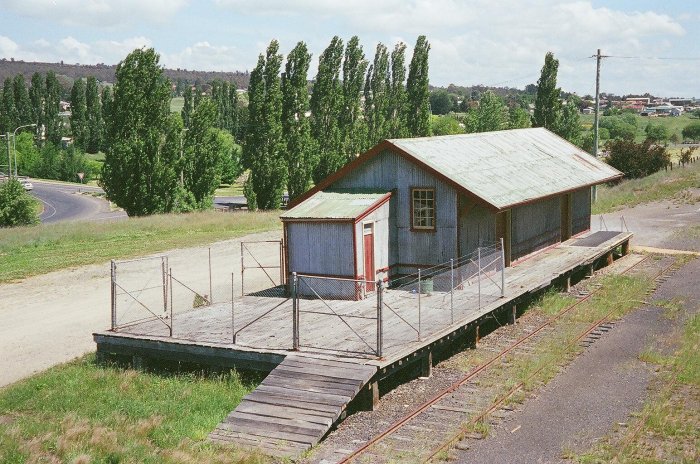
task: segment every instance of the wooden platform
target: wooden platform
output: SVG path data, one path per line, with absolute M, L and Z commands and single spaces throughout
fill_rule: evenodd
M 159 320 L 146 321 L 118 332 L 106 331 L 94 334 L 98 353 L 173 360 L 272 372 L 211 435 L 212 440 L 260 447 L 267 452 L 292 456 L 318 442 L 341 416 L 349 403 L 367 383 L 377 392 L 377 383 L 417 360 L 429 368 L 433 352 L 504 309 L 509 310 L 523 299 L 578 271 L 590 272 L 593 267 L 609 264 L 614 249 L 627 250 L 632 233 L 595 232 L 573 239 L 529 257 L 505 270 L 505 297 L 501 297 L 500 289 L 483 282 L 481 300 L 473 285 L 454 292 L 454 314 L 444 308 L 445 293 L 422 297 L 421 334 L 417 336 L 416 292 L 396 290 L 385 291 L 384 300 L 394 309 L 383 313 L 383 357 L 378 357 L 372 352 L 376 335 L 376 299 L 332 302 L 334 312 L 353 317 L 351 329 L 334 317 L 323 314 L 323 302 L 300 300 L 301 309 L 310 311 L 301 317 L 301 351 L 292 351 L 292 333 L 291 300 L 282 295 L 247 296 L 235 301 L 235 324 L 232 320 L 231 303 L 221 304 L 174 315 L 172 338 Z M 248 329 L 237 334 L 236 343 L 232 343 L 233 332 L 256 320 Z
M 352 363 L 305 357 L 292 354 L 288 356 L 273 370 L 253 392 L 246 396 L 236 408 L 210 435 L 211 440 L 222 443 L 241 445 L 257 448 L 273 456 L 295 456 L 319 442 L 346 409 L 349 403 L 376 373 L 376 368 Z

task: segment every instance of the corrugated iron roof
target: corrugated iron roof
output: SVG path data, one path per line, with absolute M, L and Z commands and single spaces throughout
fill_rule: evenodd
M 298 205 L 282 214 L 280 219 L 323 219 L 346 220 L 354 220 L 381 201 L 390 195 L 387 191 L 380 192 L 361 190 L 353 190 L 324 191 L 318 192 Z
M 558 136 L 543 128 L 530 128 L 493 132 L 433 137 L 387 140 L 393 145 L 428 166 L 496 208 L 501 209 L 581 187 L 597 184 L 621 177 L 622 173 Z

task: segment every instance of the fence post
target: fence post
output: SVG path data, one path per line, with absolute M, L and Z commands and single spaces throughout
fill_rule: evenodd
M 111 260 L 110 272 L 111 274 L 111 283 L 110 287 L 111 295 L 111 330 L 114 331 L 117 323 L 116 304 L 116 264 L 114 260 Z
M 241 255 L 241 296 L 244 296 L 244 243 L 242 242 L 240 243 Z
M 232 337 L 232 342 L 235 346 L 236 340 L 235 322 L 234 293 L 234 273 L 231 273 L 231 314 Z
M 478 271 L 477 275 L 478 283 L 478 309 L 481 309 L 481 284 L 480 280 L 481 274 L 481 247 L 477 247 L 478 261 Z
M 292 305 L 293 313 L 293 350 L 298 351 L 299 349 L 299 305 L 297 293 L 298 289 L 298 283 L 297 276 L 296 272 L 292 272 L 292 295 L 293 307 Z
M 503 238 L 500 239 L 501 247 L 501 297 L 504 298 L 505 296 L 505 265 L 504 246 L 504 242 Z
M 420 342 L 421 338 L 421 294 L 422 290 L 421 275 L 421 269 L 418 269 L 418 339 Z
M 383 322 L 382 317 L 383 295 L 383 282 L 380 278 L 377 283 L 377 356 L 381 358 L 383 351 Z
M 450 289 L 450 298 L 451 320 L 451 324 L 454 324 L 454 310 L 453 301 L 454 279 L 454 259 L 450 259 L 451 284 Z
M 168 273 L 169 278 L 170 300 L 170 308 L 171 310 L 169 332 L 171 338 L 173 334 L 174 319 L 174 315 L 173 294 L 173 285 L 172 268 L 169 268 Z
M 211 247 L 209 247 L 208 250 L 208 254 L 209 276 L 209 297 L 208 299 L 209 305 L 213 304 L 213 300 L 212 279 L 212 275 L 211 254 Z
M 168 286 L 167 269 L 166 258 L 161 256 L 162 285 L 163 296 L 164 312 L 164 316 L 167 315 L 167 311 L 168 307 L 167 308 Z

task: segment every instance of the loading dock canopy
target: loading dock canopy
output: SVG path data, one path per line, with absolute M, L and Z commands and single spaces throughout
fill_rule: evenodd
M 279 217 L 284 221 L 290 222 L 295 221 L 341 221 L 356 222 L 386 202 L 391 197 L 391 192 L 383 192 L 356 190 L 339 190 L 335 191 L 326 191 L 318 192 L 293 208 L 284 213 Z
M 502 131 L 448 136 L 387 140 L 394 146 L 404 153 L 440 173 L 451 181 L 499 210 L 538 199 L 620 178 L 623 174 L 562 138 L 543 128 L 530 128 Z

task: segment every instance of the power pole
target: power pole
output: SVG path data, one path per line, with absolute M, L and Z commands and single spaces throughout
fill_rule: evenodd
M 594 126 L 594 156 L 597 157 L 599 149 L 599 117 L 600 95 L 600 73 L 601 59 L 607 56 L 601 55 L 601 50 L 597 48 L 597 54 L 592 56 L 596 58 L 596 78 L 595 101 Z M 597 201 L 597 190 L 596 186 L 592 186 L 592 202 Z

